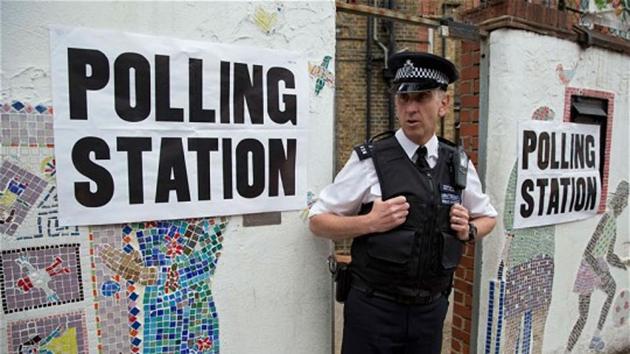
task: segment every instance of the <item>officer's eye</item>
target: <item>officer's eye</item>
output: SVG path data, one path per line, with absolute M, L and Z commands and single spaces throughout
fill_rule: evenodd
M 404 103 L 408 102 L 410 99 L 410 95 L 406 93 L 402 93 L 398 95 L 400 100 Z

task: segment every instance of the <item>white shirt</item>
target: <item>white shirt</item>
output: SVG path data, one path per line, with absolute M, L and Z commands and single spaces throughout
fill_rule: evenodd
M 347 216 L 357 215 L 362 205 L 381 197 L 381 190 L 372 158 L 360 160 L 354 150 L 349 160 L 335 178 L 334 182 L 322 190 L 317 201 L 310 210 L 309 217 L 323 213 L 330 213 Z M 497 213 L 491 204 L 488 196 L 483 193 L 481 183 L 473 164 L 469 160 L 466 186 L 462 196 L 462 205 L 469 210 L 469 214 L 472 219 L 483 216 L 496 217 Z M 419 146 L 408 138 L 400 128 L 394 135 L 410 159 L 417 160 L 416 151 Z M 432 169 L 437 163 L 438 157 L 438 137 L 434 135 L 425 145 L 427 149 L 427 162 Z

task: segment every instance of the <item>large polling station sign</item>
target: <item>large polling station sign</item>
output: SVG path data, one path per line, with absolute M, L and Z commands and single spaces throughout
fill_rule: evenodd
M 62 225 L 81 225 L 238 214 L 299 209 L 305 205 L 308 107 L 308 65 L 300 53 L 116 32 L 60 27 L 51 29 L 51 49 L 54 114 L 54 133 L 60 220 Z
M 539 121 L 526 121 L 519 123 L 518 134 L 518 150 L 519 154 L 517 183 L 516 190 L 514 228 L 523 228 L 561 223 L 588 218 L 595 215 L 599 205 L 601 189 L 599 170 L 600 145 L 599 140 L 599 126 L 583 124 Z

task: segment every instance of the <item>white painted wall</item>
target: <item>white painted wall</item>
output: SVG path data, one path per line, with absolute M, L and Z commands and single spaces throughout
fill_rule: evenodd
M 561 63 L 565 69 L 570 69 L 577 65 L 576 74 L 567 86 L 615 92 L 615 101 L 609 179 L 609 193 L 613 192 L 620 180 L 630 180 L 629 166 L 630 98 L 630 57 L 597 48 L 584 49 L 572 42 L 519 30 L 502 29 L 491 32 L 488 39 L 489 51 L 489 74 L 488 134 L 486 143 L 487 149 L 487 191 L 500 214 L 495 231 L 483 243 L 480 313 L 477 352 L 484 353 L 488 305 L 488 282 L 496 276 L 499 259 L 504 243 L 502 212 L 509 206 L 504 205 L 505 191 L 509 175 L 517 155 L 517 122 L 531 120 L 532 113 L 539 107 L 547 106 L 555 112 L 555 121 L 561 121 L 564 115 L 565 87 L 556 74 L 556 66 Z M 543 353 L 564 353 L 569 334 L 578 314 L 578 297 L 572 290 L 583 252 L 599 220 L 599 216 L 583 221 L 557 225 L 555 235 L 555 272 L 551 305 L 545 329 Z M 602 292 L 596 291 L 591 302 L 588 320 L 578 343 L 573 352 L 582 353 L 587 351 L 589 342 L 594 331 L 605 296 Z M 604 328 L 603 338 L 606 342 L 606 351 L 612 352 L 615 348 L 630 347 L 630 324 L 619 328 L 612 327 L 611 321 L 612 309 Z M 630 241 L 630 215 L 627 208 L 617 220 L 617 236 L 616 251 L 622 256 L 629 257 L 630 248 L 621 244 Z M 610 267 L 617 284 L 617 291 L 630 287 L 630 273 Z M 512 353 L 507 349 L 502 347 L 502 353 Z
M 132 32 L 193 40 L 282 49 L 303 52 L 311 64 L 320 64 L 326 54 L 334 58 L 335 44 L 335 9 L 333 1 L 285 2 L 61 2 L 4 2 L 0 3 L 1 22 L 2 74 L 2 103 L 17 100 L 34 104 L 52 104 L 49 55 L 49 25 L 62 25 Z M 283 213 L 281 226 L 243 227 L 241 216 L 232 217 L 225 235 L 222 254 L 212 285 L 220 323 L 222 353 L 329 353 L 331 340 L 330 279 L 325 261 L 330 245 L 311 236 L 297 211 Z M 318 96 L 314 94 L 315 81 L 311 79 L 308 185 L 310 190 L 317 191 L 330 181 L 332 173 L 333 125 L 333 89 L 326 86 Z M 252 19 L 258 7 L 277 14 L 275 25 L 266 34 Z M 86 290 L 86 302 L 74 305 L 90 311 L 92 304 L 90 286 Z M 6 333 L 3 326 L 0 353 L 6 350 Z M 90 349 L 95 352 L 95 335 L 90 333 Z M 94 329 L 93 322 L 87 326 Z

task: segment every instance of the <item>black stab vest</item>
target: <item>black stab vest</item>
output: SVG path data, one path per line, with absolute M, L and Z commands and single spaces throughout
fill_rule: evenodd
M 371 289 L 402 296 L 417 296 L 427 291 L 434 293 L 447 291 L 451 287 L 452 277 L 463 251 L 463 243 L 459 240 L 450 226 L 449 212 L 452 204 L 459 200 L 461 191 L 455 189 L 454 179 L 453 156 L 457 151 L 454 145 L 440 138 L 437 165 L 433 168 L 422 172 L 408 157 L 394 136 L 393 136 L 362 147 L 369 149 L 378 175 L 383 201 L 403 194 L 410 204 L 410 210 L 405 223 L 387 232 L 361 236 L 354 239 L 351 250 L 352 260 L 351 267 L 353 275 Z M 371 209 L 373 203 L 362 205 L 361 214 L 367 214 Z

